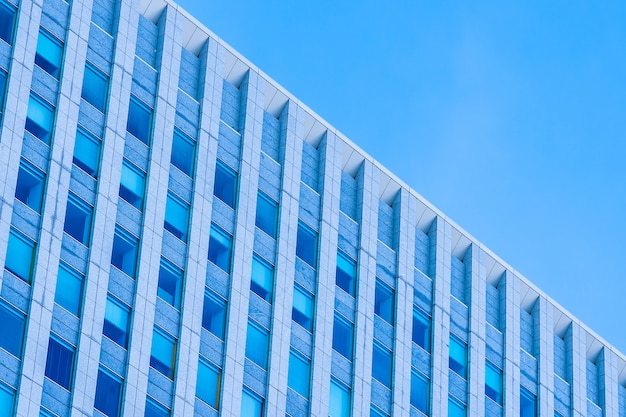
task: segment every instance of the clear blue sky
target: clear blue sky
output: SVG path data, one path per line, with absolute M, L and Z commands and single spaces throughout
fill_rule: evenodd
M 423 1 L 396 0 L 390 6 L 379 1 L 179 0 L 180 4 L 218 35 L 439 208 L 462 227 L 616 347 L 626 353 L 626 154 L 626 1 L 477 2 Z

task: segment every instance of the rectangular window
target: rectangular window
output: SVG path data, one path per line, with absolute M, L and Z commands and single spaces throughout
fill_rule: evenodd
M 269 340 L 269 332 L 259 325 L 249 320 L 247 329 L 246 346 L 246 357 L 264 369 L 267 369 L 268 362 Z
M 93 208 L 87 203 L 82 200 L 72 193 L 69 193 L 66 211 L 64 227 L 64 231 L 85 246 L 89 246 L 91 234 L 91 229 L 93 212 Z
M 129 276 L 135 279 L 138 260 L 138 254 L 139 240 L 118 225 L 116 225 L 112 250 L 111 264 Z
M 352 361 L 353 349 L 353 339 L 354 325 L 350 322 L 336 314 L 335 313 L 333 328 L 333 349 L 348 359 Z
M 455 398 L 449 396 L 448 403 L 448 417 L 466 417 L 467 412 L 466 409 L 466 405 L 462 403 Z
M 187 241 L 188 233 L 189 213 L 190 209 L 190 205 L 170 192 L 168 192 L 165 215 L 164 228 L 170 232 L 185 243 Z
M 10 45 L 12 44 L 13 40 L 13 33 L 15 22 L 16 11 L 15 7 L 9 4 L 5 1 L 0 1 L 0 38 Z
M 196 396 L 200 399 L 214 408 L 214 409 L 219 410 L 219 403 L 221 383 L 221 370 L 216 366 L 201 358 L 198 367 L 198 375 L 196 389 Z
M 276 238 L 277 231 L 278 203 L 259 190 L 258 194 L 256 212 L 256 218 L 255 222 L 257 227 L 273 238 Z
M 54 108 L 36 95 L 32 93 L 31 94 L 29 101 L 25 126 L 26 130 L 45 143 L 50 144 L 54 119 Z
M 412 335 L 412 339 L 414 343 L 421 347 L 428 352 L 430 352 L 431 346 L 431 317 L 429 316 L 420 309 L 414 306 L 413 312 Z
M 311 360 L 307 358 L 293 349 L 291 349 L 290 352 L 288 374 L 288 387 L 289 387 L 304 397 L 308 399 L 310 390 L 310 382 Z
M 6 92 L 6 86 L 7 78 L 8 76 L 6 72 L 2 70 L 0 70 L 0 114 L 2 114 L 4 107 Z M 0 2 L 0 14 L 2 11 L 2 6 Z
M 196 141 L 186 135 L 176 128 L 174 132 L 171 157 L 171 163 L 188 176 L 193 177 L 195 162 Z
M 140 100 L 133 96 L 131 96 L 129 107 L 129 111 L 127 125 L 127 131 L 132 135 L 147 145 L 150 145 L 153 110 L 141 102 Z
M 331 377 L 329 400 L 329 416 L 336 417 L 350 417 L 351 413 L 351 397 L 350 388 Z
M 170 410 L 155 400 L 148 396 L 146 400 L 146 405 L 144 417 L 170 417 Z
M 108 417 L 119 417 L 121 395 L 122 385 L 122 381 L 119 377 L 115 376 L 102 368 L 100 368 L 97 377 L 95 398 L 94 407 Z
M 17 310 L 1 301 L 0 302 L 0 323 L 2 323 L 2 331 L 0 331 L 0 347 L 16 357 L 21 358 L 25 326 L 25 316 Z
M 226 305 L 226 301 L 222 299 L 222 298 L 207 290 L 205 292 L 202 321 L 202 327 L 222 340 L 224 340 L 225 333 Z
M 29 284 L 31 283 L 35 259 L 36 243 L 21 233 L 14 229 L 11 229 L 8 241 L 6 258 L 5 261 L 5 269 L 6 269 Z
M 181 295 L 183 276 L 183 270 L 161 257 L 158 285 L 158 290 L 157 295 L 162 299 L 176 308 L 180 308 Z
M 374 342 L 372 365 L 372 377 L 387 387 L 391 389 L 392 377 L 393 359 L 392 352 L 376 342 Z
M 318 234 L 313 230 L 300 221 L 299 220 L 297 234 L 296 255 L 316 270 L 317 265 L 317 250 Z
M 410 401 L 411 405 L 427 416 L 429 413 L 429 401 L 430 397 L 429 386 L 429 382 L 428 378 L 414 368 L 413 367 L 411 375 L 411 386 Z
M 103 335 L 104 335 L 122 347 L 126 349 L 128 341 L 128 331 L 130 315 L 130 308 L 125 305 L 121 302 L 109 295 L 107 299 L 103 329 Z
M 336 285 L 352 296 L 355 297 L 356 277 L 356 268 L 357 262 L 339 250 L 337 254 L 336 279 Z
M 208 259 L 227 273 L 230 273 L 232 253 L 232 245 L 233 239 L 231 235 L 215 224 L 213 222 L 211 229 L 209 243 Z
M 265 300 L 271 304 L 273 296 L 274 278 L 273 279 L 274 272 L 274 266 L 254 254 L 252 262 L 251 290 Z
M 125 200 L 136 208 L 141 211 L 143 209 L 146 173 L 138 168 L 125 159 L 124 159 L 121 172 L 119 195 L 121 198 Z
M 537 397 L 529 391 L 522 386 L 520 389 L 520 417 L 537 417 Z
M 41 213 L 45 178 L 45 173 L 40 170 L 30 163 L 23 159 L 21 159 L 18 174 L 15 196 L 18 199 L 38 213 Z
M 375 313 L 390 324 L 393 325 L 394 323 L 394 290 L 385 284 L 381 281 L 377 279 L 376 281 L 375 294 Z
M 173 380 L 174 378 L 176 354 L 176 339 L 157 327 L 155 325 L 153 336 L 150 362 L 150 366 L 164 375 Z
M 4 384 L 0 382 L 0 415 L 5 416 L 12 416 L 13 414 L 15 391 L 9 387 Z M 0 15 L 2 12 L 2 4 L 0 1 Z
M 109 77 L 88 62 L 85 67 L 81 96 L 84 100 L 100 111 L 104 113 L 106 107 L 108 91 L 108 85 Z
M 296 284 L 294 288 L 292 318 L 292 319 L 311 333 L 313 329 L 313 316 L 314 308 L 313 295 Z
M 73 163 L 78 167 L 94 178 L 97 178 L 100 162 L 100 155 L 101 141 L 97 138 L 79 127 L 76 134 L 76 138 L 74 148 Z
M 502 405 L 502 370 L 500 369 L 490 362 L 486 360 L 485 377 L 485 395 L 490 398 L 495 402 L 500 405 Z
M 451 334 L 450 336 L 449 357 L 449 367 L 450 369 L 464 378 L 467 378 L 467 344 L 462 341 L 455 336 Z
M 57 281 L 55 293 L 55 302 L 77 317 L 80 316 L 82 295 L 84 293 L 82 289 L 84 280 L 84 276 L 74 269 L 63 263 L 60 263 L 57 277 Z
M 237 177 L 237 173 L 229 167 L 224 164 L 220 161 L 217 161 L 214 185 L 214 195 L 232 208 L 235 208 L 236 197 Z
M 240 417 L 263 417 L 264 399 L 252 392 L 245 388 L 244 389 L 242 395 L 242 399 Z
M 58 339 L 54 336 L 50 336 L 45 371 L 45 376 L 58 384 L 67 390 L 71 390 L 71 383 L 75 348 Z
M 35 64 L 57 79 L 59 78 L 63 52 L 63 43 L 47 31 L 41 28 L 39 32 L 38 40 L 35 59 Z

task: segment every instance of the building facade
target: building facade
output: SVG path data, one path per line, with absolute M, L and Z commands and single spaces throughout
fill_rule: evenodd
M 169 0 L 0 0 L 0 293 L 0 416 L 395 416 L 495 416 L 626 417 L 626 358 L 230 47 Z

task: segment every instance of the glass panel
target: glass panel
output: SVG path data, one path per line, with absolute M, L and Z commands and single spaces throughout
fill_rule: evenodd
M 424 349 L 428 352 L 430 352 L 431 344 L 431 318 L 427 315 L 421 310 L 414 307 L 413 311 L 413 315 L 412 338 L 413 342 Z
M 61 263 L 59 267 L 55 295 L 55 302 L 71 313 L 78 317 L 80 314 L 82 295 L 83 276 L 65 264 Z
M 119 407 L 121 391 L 121 380 L 118 378 L 113 376 L 101 368 L 98 373 L 96 388 L 94 407 L 108 417 L 119 417 Z
M 62 42 L 57 39 L 42 28 L 39 33 L 37 48 L 36 50 L 35 63 L 37 65 L 54 77 L 58 79 L 60 74 L 60 68 L 62 60 L 63 47 Z
M 67 234 L 71 236 L 86 246 L 89 246 L 91 230 L 93 208 L 74 195 L 70 193 L 68 197 L 68 201 L 66 211 L 64 230 Z
M 375 342 L 374 344 L 372 364 L 372 377 L 380 382 L 387 387 L 391 389 L 392 373 L 392 369 L 393 365 L 392 360 L 392 352 Z
M 523 387 L 521 387 L 520 392 L 520 417 L 537 417 L 537 400 L 536 396 Z
M 502 371 L 493 364 L 487 360 L 486 364 L 485 383 L 485 392 L 486 396 L 490 398 L 497 403 L 501 405 L 502 403 Z
M 297 285 L 294 287 L 292 319 L 310 332 L 312 331 L 313 325 L 313 296 L 305 290 Z
M 145 185 L 145 180 L 146 174 L 126 160 L 124 160 L 122 166 L 120 183 L 119 196 L 128 202 L 139 210 L 143 210 L 143 205 Z
M 246 357 L 264 369 L 267 369 L 267 359 L 269 339 L 268 331 L 249 321 L 247 330 L 246 347 Z
M 288 378 L 288 386 L 299 394 L 308 399 L 310 390 L 310 369 L 311 361 L 292 349 L 290 352 Z
M 263 399 L 260 397 L 245 389 L 243 391 L 241 407 L 240 417 L 263 417 Z
M 35 242 L 15 230 L 12 229 L 9 236 L 7 251 L 5 262 L 5 268 L 23 280 L 30 284 L 32 278 L 35 254 Z
M 158 296 L 176 308 L 179 308 L 180 304 L 180 298 L 183 276 L 183 270 L 175 266 L 171 263 L 162 258 L 160 268 L 158 286 Z
M 207 291 L 205 293 L 202 322 L 202 326 L 208 331 L 223 340 L 224 340 L 225 328 L 225 318 L 226 302 L 222 299 L 212 293 Z
M 256 226 L 258 227 L 269 235 L 274 238 L 276 237 L 277 219 L 278 203 L 273 200 L 262 192 L 259 192 L 257 200 L 256 217 Z
M 411 376 L 411 386 L 410 403 L 416 408 L 428 416 L 430 392 L 429 391 L 429 383 L 427 378 L 423 375 L 414 369 L 413 368 Z
M 75 349 L 56 339 L 56 338 L 51 337 L 49 341 L 46 365 L 45 370 L 45 375 L 52 380 L 56 382 L 65 389 L 70 390 L 73 365 L 74 350 Z
M 44 182 L 45 174 L 34 166 L 22 159 L 20 163 L 17 182 L 15 197 L 34 210 L 38 213 L 41 213 L 41 210 L 43 198 Z
M 450 336 L 449 359 L 449 368 L 464 378 L 466 378 L 467 366 L 467 344 L 466 344 L 453 335 Z
M 232 236 L 219 227 L 212 223 L 209 244 L 208 259 L 227 273 L 230 273 L 232 242 Z
M 145 144 L 148 145 L 150 141 L 152 120 L 152 109 L 142 104 L 133 96 L 131 96 L 127 126 L 127 131 Z
M 389 415 L 380 410 L 376 407 L 372 405 L 370 409 L 370 417 L 388 417 Z
M 0 323 L 2 323 L 2 331 L 0 331 L 0 347 L 18 358 L 21 358 L 22 348 L 24 333 L 25 318 L 23 314 L 2 302 L 0 302 Z
M 336 274 L 336 285 L 351 295 L 355 297 L 356 271 L 356 261 L 341 252 L 338 252 Z
M 146 402 L 146 407 L 144 417 L 167 417 L 170 415 L 170 411 L 164 406 L 160 404 L 148 396 Z
M 451 397 L 449 397 L 448 406 L 448 416 L 451 417 L 466 417 L 466 406 L 457 400 Z
M 353 324 L 335 314 L 333 328 L 333 349 L 352 361 L 353 341 Z
M 4 108 L 5 97 L 6 93 L 6 88 L 7 74 L 4 70 L 0 70 L 0 114 L 1 114 Z M 1 7 L 0 5 L 0 13 L 2 12 Z
M 237 176 L 236 172 L 231 169 L 219 161 L 217 161 L 214 188 L 214 195 L 233 209 L 235 205 L 236 188 Z
M 25 129 L 41 140 L 46 144 L 50 144 L 51 133 L 53 122 L 54 112 L 53 108 L 31 94 L 28 108 Z
M 310 228 L 299 221 L 298 225 L 296 255 L 312 267 L 317 268 L 317 244 L 318 234 Z
M 273 266 L 254 255 L 252 263 L 251 290 L 265 300 L 270 303 L 272 302 L 273 288 Z
M 351 404 L 350 393 L 349 389 L 339 382 L 331 378 L 329 405 L 329 416 L 336 417 L 349 417 Z
M 171 163 L 184 173 L 192 177 L 195 163 L 195 141 L 176 129 L 175 128 L 173 139 L 171 159 Z
M 16 12 L 15 8 L 3 1 L 0 1 L 0 38 L 9 44 L 12 44 L 13 38 L 13 32 Z
M 120 302 L 109 297 L 106 304 L 105 317 L 103 329 L 103 334 L 116 343 L 125 348 L 127 347 L 128 337 L 128 327 L 130 315 L 129 308 L 124 305 Z
M 86 101 L 92 105 L 101 112 L 105 112 L 108 89 L 108 76 L 97 69 L 88 63 L 85 67 L 81 96 Z
M 379 315 L 383 319 L 389 323 L 393 325 L 394 317 L 394 292 L 391 288 L 384 284 L 380 280 L 376 280 L 375 297 L 375 314 Z
M 5 416 L 9 416 L 13 415 L 13 407 L 15 391 L 10 388 L 4 384 L 0 383 L 0 415 Z M 0 15 L 2 12 L 2 5 L 0 2 Z
M 189 217 L 189 205 L 169 192 L 168 194 L 166 205 L 164 228 L 183 241 L 186 242 Z
M 111 263 L 130 277 L 135 278 L 138 258 L 138 250 L 139 240 L 118 226 L 116 227 L 113 244 Z
M 201 359 L 199 362 L 198 371 L 198 378 L 196 388 L 196 396 L 217 410 L 219 407 L 219 396 L 221 385 L 221 370 L 215 366 Z
M 174 374 L 174 367 L 176 356 L 176 340 L 162 331 L 155 327 L 153 334 L 152 347 L 151 351 L 150 366 L 169 378 L 173 380 Z
M 96 138 L 79 128 L 77 131 L 74 150 L 73 163 L 91 176 L 96 177 L 98 172 L 100 160 L 100 148 L 101 144 L 100 140 Z

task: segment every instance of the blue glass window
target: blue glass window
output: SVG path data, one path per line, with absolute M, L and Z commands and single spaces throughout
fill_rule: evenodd
M 500 405 L 502 405 L 502 370 L 497 367 L 489 361 L 486 361 L 485 376 L 485 392 L 486 396 L 490 398 L 495 402 Z
M 337 256 L 336 279 L 336 285 L 343 290 L 354 297 L 355 296 L 356 278 L 356 261 L 351 258 L 339 250 Z
M 448 407 L 448 416 L 451 417 L 466 417 L 466 405 L 462 403 L 455 398 L 449 396 Z
M 54 118 L 54 108 L 39 97 L 31 94 L 28 108 L 25 129 L 39 139 L 48 145 L 50 142 Z
M 157 295 L 162 299 L 176 308 L 179 308 L 180 304 L 183 275 L 183 270 L 163 258 L 161 260 L 160 266 Z
M 0 347 L 20 359 L 21 357 L 24 334 L 25 319 L 24 315 L 8 305 L 0 301 L 0 323 L 2 323 L 2 330 L 0 333 Z
M 242 395 L 242 401 L 241 406 L 240 417 L 263 417 L 264 399 L 261 397 L 244 388 Z
M 15 391 L 2 383 L 0 383 L 0 415 L 5 416 L 12 416 L 13 414 Z M 2 12 L 2 3 L 0 3 L 0 15 Z
M 147 397 L 144 417 L 170 417 L 170 411 L 164 406 L 160 404 L 155 400 L 149 397 Z
M 313 295 L 309 293 L 298 285 L 295 285 L 294 290 L 293 300 L 292 319 L 310 332 L 312 332 L 313 326 L 313 309 L 314 311 Z
M 385 284 L 381 281 L 377 279 L 376 281 L 375 294 L 375 313 L 379 316 L 384 320 L 393 325 L 394 321 L 394 290 Z
M 392 352 L 385 348 L 377 342 L 374 342 L 372 365 L 372 377 L 387 387 L 391 389 L 393 361 L 392 360 Z
M 125 159 L 122 166 L 120 183 L 119 196 L 139 210 L 143 209 L 145 185 L 145 180 L 146 174 L 141 170 Z
M 267 369 L 269 344 L 269 332 L 255 323 L 249 321 L 247 329 L 246 346 L 246 357 L 264 369 Z
M 217 160 L 214 187 L 214 195 L 233 209 L 235 206 L 237 181 L 237 173 L 229 167 Z
M 152 120 L 152 116 L 153 110 L 142 103 L 136 97 L 131 96 L 127 126 L 127 131 L 145 144 L 149 145 L 151 136 Z
M 78 317 L 80 314 L 82 295 L 82 289 L 84 277 L 82 274 L 63 263 L 60 263 L 58 272 L 55 296 L 55 302 L 71 313 Z
M 415 369 L 412 369 L 411 380 L 411 385 L 410 404 L 426 415 L 429 415 L 429 401 L 430 397 L 429 388 L 429 379 Z
M 67 390 L 71 390 L 71 382 L 73 367 L 75 348 L 65 343 L 53 336 L 49 340 L 46 365 L 45 370 L 45 375 L 49 378 L 54 381 Z
M 173 139 L 171 159 L 171 163 L 176 167 L 189 176 L 193 176 L 195 161 L 195 156 L 196 142 L 192 139 L 177 129 L 175 129 Z
M 467 344 L 463 342 L 454 335 L 450 335 L 449 358 L 449 368 L 464 378 L 468 377 L 467 376 Z
M 252 262 L 251 290 L 265 300 L 271 304 L 273 296 L 274 278 L 273 279 L 274 272 L 274 268 L 273 266 L 256 255 L 254 255 Z
M 5 99 L 6 91 L 7 72 L 0 70 L 0 114 L 3 112 Z M 1 4 L 0 6 L 0 14 L 1 12 Z
M 121 227 L 116 225 L 112 251 L 111 264 L 129 276 L 135 279 L 137 266 L 139 240 Z
M 333 349 L 348 359 L 352 361 L 353 349 L 353 324 L 345 319 L 336 314 L 335 313 L 333 328 Z
M 15 197 L 34 210 L 38 213 L 41 213 L 42 206 L 45 174 L 33 165 L 23 159 L 22 158 L 19 168 L 17 182 Z
M 315 269 L 317 266 L 317 246 L 318 234 L 313 230 L 301 222 L 299 222 L 298 225 L 297 237 L 296 254 L 298 257 Z
M 121 346 L 125 348 L 127 347 L 128 337 L 128 330 L 130 314 L 130 309 L 121 302 L 109 296 L 107 299 L 103 329 L 103 334 L 107 337 Z
M 305 357 L 301 354 L 292 349 L 291 349 L 289 358 L 288 385 L 289 387 L 304 397 L 308 399 L 310 390 L 310 380 L 311 360 Z
M 5 262 L 5 268 L 23 280 L 30 284 L 32 279 L 35 257 L 35 253 L 36 243 L 19 232 L 14 229 L 11 229 L 8 241 L 7 252 Z
M 219 338 L 223 340 L 225 335 L 226 301 L 209 291 L 205 291 L 202 321 L 202 327 Z
M 272 237 L 275 238 L 277 231 L 277 223 L 278 203 L 259 190 L 257 201 L 256 216 L 256 226 L 258 227 Z
M 523 387 L 520 387 L 520 417 L 537 417 L 537 397 L 533 394 Z
M 389 415 L 376 407 L 373 404 L 370 408 L 370 417 L 389 417 Z
M 176 339 L 160 329 L 156 327 L 154 328 L 150 362 L 150 366 L 169 378 L 174 379 L 176 348 Z
M 350 390 L 347 386 L 331 377 L 329 401 L 329 416 L 336 417 L 350 417 L 351 403 L 351 395 Z
M 44 29 L 40 29 L 37 46 L 35 60 L 35 64 L 54 77 L 58 79 L 60 74 L 60 69 L 62 61 L 63 47 L 63 43 Z
M 16 12 L 16 8 L 4 1 L 0 1 L 0 38 L 6 42 L 11 45 L 13 41 L 13 33 L 15 21 Z
M 418 308 L 414 307 L 413 312 L 412 335 L 412 339 L 414 343 L 421 347 L 428 352 L 430 352 L 431 346 L 431 319 L 428 315 Z
M 219 409 L 219 402 L 221 382 L 221 370 L 216 366 L 201 358 L 199 362 L 198 371 L 198 376 L 196 388 L 196 396 L 217 410 Z
M 188 203 L 177 197 L 170 192 L 167 198 L 165 215 L 164 228 L 170 232 L 175 236 L 185 242 L 187 241 L 188 233 L 189 212 L 190 208 Z
M 233 239 L 232 236 L 215 224 L 212 224 L 211 228 L 209 244 L 208 259 L 227 273 L 230 273 L 232 253 L 232 243 Z
M 74 164 L 93 177 L 97 177 L 100 163 L 100 153 L 101 141 L 81 128 L 80 127 L 77 131 L 74 149 L 73 162 Z
M 109 77 L 89 63 L 87 63 L 85 67 L 81 96 L 85 101 L 89 103 L 101 112 L 104 112 L 106 107 L 108 91 L 108 83 Z
M 69 193 L 66 211 L 64 230 L 67 234 L 71 236 L 84 245 L 89 246 L 90 241 L 93 209 L 90 205 L 80 199 L 75 194 Z
M 115 376 L 102 368 L 100 368 L 98 372 L 95 397 L 94 407 L 108 417 L 119 417 L 121 395 L 122 383 L 121 379 Z

